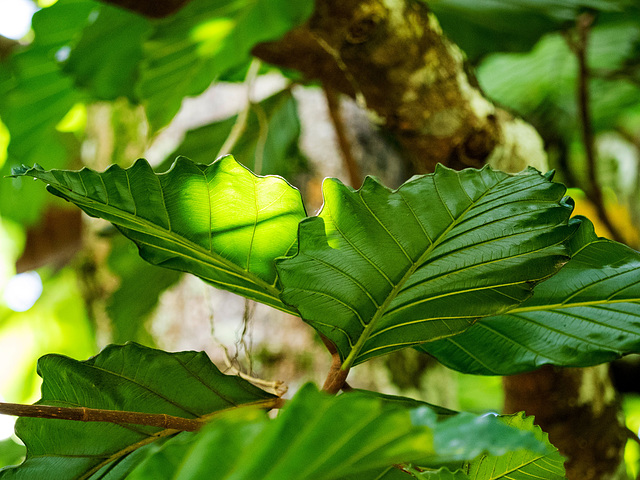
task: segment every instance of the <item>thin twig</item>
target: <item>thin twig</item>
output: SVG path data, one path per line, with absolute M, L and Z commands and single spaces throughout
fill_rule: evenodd
M 288 391 L 288 387 L 284 382 L 279 380 L 271 381 L 261 379 L 244 373 L 233 365 L 226 348 L 224 348 L 223 351 L 225 364 L 227 368 L 226 372 L 230 372 L 231 375 L 236 375 L 245 380 L 261 388 L 270 390 L 270 392 L 280 397 L 284 395 Z
M 164 414 L 98 409 L 83 407 L 62 407 L 43 405 L 29 405 L 0 402 L 0 414 L 23 417 L 90 422 L 102 422 L 118 424 L 131 424 L 158 427 L 168 430 L 183 431 L 197 431 L 208 421 L 223 411 L 217 411 L 199 418 L 191 419 Z M 252 406 L 267 409 L 280 409 L 286 401 L 278 397 L 241 405 L 232 408 L 248 407 Z
M 324 344 L 332 355 L 332 363 L 328 374 L 323 386 L 322 390 L 330 394 L 336 394 L 345 386 L 347 377 L 349 373 L 349 369 L 342 369 L 342 362 L 338 351 L 335 345 L 329 340 L 323 336 L 321 337 Z
M 340 103 L 338 93 L 330 87 L 325 85 L 323 88 L 327 102 L 329 114 L 332 121 L 345 166 L 348 172 L 350 184 L 355 188 L 359 187 L 362 182 L 362 176 L 358 165 L 353 155 L 351 145 L 347 137 L 345 125 L 340 110 Z
M 238 113 L 237 119 L 224 143 L 217 154 L 217 158 L 223 155 L 230 153 L 244 132 L 247 122 L 249 111 L 251 110 L 252 100 L 252 92 L 253 84 L 258 75 L 261 63 L 258 59 L 253 59 L 253 60 L 248 70 L 245 80 L 247 87 L 246 103 L 244 108 Z
M 367 105 L 365 97 L 357 81 L 343 60 L 339 52 L 320 36 L 311 31 L 311 34 L 314 39 L 323 50 L 332 57 L 337 66 L 344 75 L 347 81 L 353 89 L 356 102 L 358 106 L 364 109 L 367 109 Z
M 254 172 L 258 175 L 262 174 L 264 155 L 265 149 L 269 131 L 269 122 L 266 113 L 260 104 L 256 103 L 252 106 L 258 120 L 259 129 L 259 133 L 255 149 Z
M 616 226 L 612 223 L 605 206 L 603 193 L 598 182 L 597 174 L 595 148 L 595 141 L 590 110 L 590 98 L 589 85 L 590 73 L 587 61 L 587 50 L 590 30 L 596 16 L 591 13 L 583 13 L 577 18 L 576 29 L 577 38 L 573 39 L 569 36 L 565 36 L 569 46 L 577 58 L 579 70 L 578 75 L 578 104 L 582 136 L 587 164 L 587 173 L 589 184 L 588 194 L 594 205 L 599 218 L 609 231 L 613 239 L 619 242 L 624 242 L 624 238 Z
M 0 414 L 24 417 L 70 420 L 88 422 L 104 422 L 120 424 L 132 424 L 152 426 L 181 431 L 197 431 L 204 423 L 199 419 L 190 419 L 162 414 L 155 414 L 136 412 L 95 409 L 83 407 L 59 407 L 43 405 L 28 405 L 9 403 L 0 403 Z

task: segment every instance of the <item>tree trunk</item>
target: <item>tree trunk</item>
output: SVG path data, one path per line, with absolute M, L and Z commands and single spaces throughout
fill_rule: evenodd
M 534 372 L 504 378 L 505 398 L 505 412 L 512 413 L 524 410 L 528 415 L 535 415 L 535 421 L 549 436 L 550 441 L 568 458 L 566 465 L 568 479 L 574 480 L 611 480 L 627 478 L 622 457 L 627 436 L 621 422 L 620 400 L 612 385 L 607 364 L 594 367 L 579 369 L 544 367 Z
M 423 2 L 388 0 L 317 0 L 315 13 L 305 24 L 291 31 L 279 41 L 261 44 L 254 48 L 254 54 L 264 60 L 279 66 L 297 70 L 310 79 L 318 79 L 327 87 L 351 96 L 368 111 L 373 122 L 391 132 L 403 149 L 411 170 L 416 173 L 431 172 L 439 162 L 455 168 L 479 167 L 490 161 L 507 164 L 507 168 L 527 163 L 544 169 L 545 157 L 540 138 L 532 127 L 497 108 L 482 95 L 473 76 L 467 70 L 461 50 L 443 35 L 436 18 Z

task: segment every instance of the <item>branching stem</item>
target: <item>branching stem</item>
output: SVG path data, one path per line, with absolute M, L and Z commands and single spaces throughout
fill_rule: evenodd
M 624 242 L 624 238 L 616 226 L 612 223 L 605 206 L 603 193 L 600 187 L 597 175 L 595 147 L 595 142 L 591 116 L 589 108 L 590 104 L 590 97 L 589 84 L 590 74 L 587 57 L 587 50 L 590 30 L 596 16 L 591 13 L 583 13 L 578 18 L 576 24 L 576 32 L 577 38 L 566 37 L 569 46 L 577 58 L 578 64 L 578 105 L 582 138 L 585 150 L 589 188 L 589 195 L 596 209 L 599 218 L 609 231 L 613 239 L 619 242 Z

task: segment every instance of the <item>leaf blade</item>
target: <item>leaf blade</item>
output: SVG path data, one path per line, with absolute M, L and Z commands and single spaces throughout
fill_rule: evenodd
M 76 172 L 59 170 L 45 171 L 39 167 L 18 169 L 14 175 L 32 176 L 48 183 L 50 192 L 74 203 L 90 215 L 108 220 L 138 245 L 142 257 L 153 264 L 194 274 L 211 284 L 243 295 L 295 315 L 294 309 L 283 304 L 279 297 L 274 259 L 285 254 L 295 242 L 297 223 L 306 215 L 299 192 L 282 179 L 274 176 L 257 177 L 228 155 L 208 166 L 196 164 L 182 157 L 178 158 L 171 169 L 164 174 L 155 174 L 145 160 L 139 160 L 126 170 L 114 165 L 101 174 L 86 168 Z
M 463 372 L 490 375 L 507 375 L 532 370 L 546 364 L 582 367 L 610 361 L 626 354 L 640 351 L 640 285 L 637 278 L 640 267 L 640 254 L 625 246 L 596 236 L 591 222 L 582 218 L 575 221 L 580 227 L 570 241 L 572 258 L 558 274 L 535 287 L 533 296 L 522 304 L 498 316 L 486 318 L 455 339 L 432 343 L 418 348 L 437 358 L 447 366 Z
M 202 352 L 188 352 L 168 353 L 131 343 L 123 346 L 108 346 L 97 356 L 82 363 L 59 355 L 49 355 L 42 358 L 38 365 L 38 372 L 43 377 L 42 398 L 39 403 L 61 406 L 81 406 L 100 409 L 169 414 L 186 418 L 200 418 L 234 406 L 261 402 L 275 397 L 237 377 L 223 375 Z M 102 468 L 112 468 L 130 454 L 176 433 L 158 428 L 107 423 L 90 423 L 32 418 L 20 418 L 16 427 L 17 433 L 27 446 L 27 459 L 23 464 L 0 472 L 0 478 L 52 478 L 63 479 L 90 478 Z
M 465 330 L 477 319 L 517 304 L 530 296 L 533 284 L 554 273 L 566 259 L 563 242 L 572 230 L 566 225 L 571 207 L 561 199 L 565 189 L 532 170 L 513 176 L 487 168 L 457 172 L 441 167 L 434 174 L 415 178 L 393 192 L 369 178 L 358 192 L 335 181 L 325 181 L 324 190 L 325 203 L 318 217 L 305 219 L 300 224 L 298 255 L 277 261 L 285 302 L 295 306 L 307 322 L 337 345 L 345 368 L 386 352 L 439 338 L 444 338 Z M 430 310 L 439 314 L 425 313 L 427 303 Z

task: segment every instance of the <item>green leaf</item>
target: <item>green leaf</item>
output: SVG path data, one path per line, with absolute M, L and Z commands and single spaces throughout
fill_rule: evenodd
M 511 0 L 507 2 L 500 0 L 484 0 L 480 2 L 473 0 L 428 0 L 429 7 L 433 9 L 446 35 L 462 48 L 470 59 L 475 60 L 488 53 L 504 51 L 521 51 L 528 50 L 543 35 L 550 32 L 565 29 L 568 24 L 574 23 L 578 15 L 586 8 L 605 12 L 620 11 L 632 2 L 628 0 L 567 0 L 560 2 L 553 0 Z
M 161 128 L 169 122 L 177 112 L 184 97 L 200 94 L 219 76 L 248 62 L 251 57 L 250 51 L 257 43 L 278 39 L 294 27 L 306 20 L 313 10 L 314 2 L 310 0 L 291 2 L 283 0 L 193 0 L 176 14 L 163 21 L 158 22 L 156 30 L 144 47 L 145 57 L 142 67 L 138 92 L 145 104 L 149 120 L 153 129 Z
M 186 446 L 180 438 L 168 442 L 162 447 L 163 455 L 150 457 L 130 476 L 132 480 L 154 478 L 159 480 L 176 478 L 191 479 L 277 480 L 299 478 L 319 480 L 334 480 L 350 473 L 388 465 L 400 460 L 418 458 L 433 451 L 430 432 L 427 428 L 413 426 L 408 409 L 386 407 L 381 401 L 355 394 L 333 397 L 320 392 L 312 385 L 308 384 L 287 404 L 276 419 L 267 425 L 262 418 L 252 424 L 238 422 L 243 418 L 223 423 L 216 421 L 206 426 Z M 242 429 L 250 435 L 241 435 Z
M 409 470 L 415 478 L 423 480 L 469 480 L 469 478 L 463 471 L 459 470 L 452 472 L 444 467 L 439 469 L 426 470 L 420 471 L 411 469 Z
M 640 351 L 640 254 L 626 246 L 597 236 L 590 221 L 581 217 L 575 221 L 581 225 L 569 244 L 573 257 L 560 272 L 534 289 L 534 294 L 529 300 L 501 315 L 482 319 L 467 331 L 456 337 L 421 346 L 421 350 L 428 352 L 449 367 L 466 373 L 504 375 L 533 370 L 545 364 L 565 366 L 588 366 L 607 362 L 626 354 Z
M 93 98 L 101 100 L 114 100 L 122 96 L 134 99 L 134 87 L 137 80 L 139 64 L 143 56 L 143 43 L 152 31 L 151 23 L 143 17 L 117 7 L 96 4 L 91 21 L 83 30 L 79 40 L 74 44 L 68 59 L 62 65 L 63 71 L 72 77 L 76 85 L 89 91 Z
M 390 351 L 455 335 L 467 329 L 480 318 L 507 310 L 529 297 L 534 284 L 555 273 L 567 259 L 563 242 L 572 229 L 566 224 L 572 207 L 562 199 L 565 189 L 532 169 L 517 175 L 510 175 L 487 168 L 458 172 L 439 166 L 434 174 L 414 178 L 392 192 L 369 177 L 360 190 L 354 190 L 335 180 L 326 180 L 323 188 L 325 203 L 319 216 L 303 220 L 300 225 L 298 254 L 294 257 L 277 260 L 283 288 L 283 300 L 297 308 L 305 320 L 337 346 L 345 368 Z
M 136 247 L 119 234 L 117 238 L 111 239 L 111 250 L 107 261 L 110 272 L 117 276 L 119 280 L 118 288 L 110 295 L 106 302 L 105 308 L 111 322 L 112 332 L 112 341 L 117 344 L 132 340 L 148 342 L 152 339 L 144 327 L 145 320 L 157 305 L 160 294 L 179 280 L 181 276 L 179 272 L 154 266 L 140 259 Z
M 564 466 L 564 459 L 555 448 L 548 441 L 548 435 L 539 428 L 533 424 L 533 417 L 525 418 L 521 413 L 508 417 L 503 417 L 506 423 L 512 426 L 535 433 L 538 439 L 546 443 L 547 447 L 545 453 L 535 453 L 525 450 L 507 453 L 501 456 L 484 455 L 464 464 L 462 468 L 470 480 L 561 480 L 566 480 Z
M 531 51 L 525 54 L 494 54 L 482 62 L 477 70 L 478 80 L 487 96 L 499 103 L 508 107 L 524 117 L 531 119 L 542 132 L 543 136 L 557 138 L 562 135 L 568 142 L 578 135 L 578 103 L 568 92 L 574 91 L 578 75 L 577 62 L 564 37 L 559 33 L 543 37 Z M 614 129 L 620 126 L 622 111 L 636 109 L 640 88 L 624 78 L 612 79 L 599 78 L 600 74 L 607 75 L 625 67 L 625 62 L 632 62 L 638 57 L 637 50 L 640 43 L 640 11 L 636 8 L 622 14 L 610 14 L 600 18 L 589 34 L 588 67 L 598 73 L 590 80 L 590 109 L 595 130 Z
M 25 454 L 25 447 L 10 438 L 4 440 L 0 441 L 0 468 L 20 463 L 24 460 Z
M 456 425 L 446 422 L 438 422 L 435 412 L 417 411 L 357 392 L 333 397 L 320 392 L 313 385 L 305 385 L 287 405 L 275 420 L 267 422 L 264 416 L 252 418 L 250 412 L 229 412 L 223 417 L 218 417 L 195 435 L 182 435 L 165 443 L 156 454 L 148 457 L 132 474 L 130 479 L 195 479 L 274 480 L 296 478 L 312 480 L 348 480 L 377 478 L 369 475 L 372 471 L 386 479 L 403 478 L 390 469 L 391 465 L 428 457 L 442 460 L 452 458 L 459 447 L 446 442 L 442 445 L 434 444 L 433 435 L 445 437 L 459 432 L 459 426 L 465 424 L 469 427 L 468 434 L 486 433 L 483 429 L 475 430 L 479 417 L 465 417 Z M 538 451 L 544 451 L 544 446 L 531 434 L 522 435 L 519 429 L 510 427 L 493 417 L 487 421 L 506 434 L 501 443 L 512 445 L 514 449 L 527 445 Z M 502 446 L 496 447 L 485 441 L 491 452 L 505 452 Z M 462 440 L 470 446 L 474 439 Z M 437 451 L 445 452 L 441 457 Z
M 37 369 L 43 380 L 41 404 L 70 407 L 82 407 L 164 414 L 188 418 L 198 418 L 239 405 L 261 402 L 275 398 L 236 376 L 224 376 L 202 352 L 169 353 L 132 344 L 121 346 L 108 346 L 97 356 L 82 362 L 58 355 L 48 355 L 40 359 Z M 162 440 L 177 432 L 153 427 L 95 422 L 90 423 L 32 418 L 19 418 L 15 431 L 27 446 L 27 459 L 22 465 L 0 471 L 0 479 L 40 479 L 44 480 L 85 479 L 122 479 L 145 452 L 139 449 Z
M 211 284 L 291 313 L 296 313 L 280 301 L 274 259 L 286 253 L 295 244 L 297 223 L 306 215 L 299 192 L 280 177 L 257 177 L 228 155 L 208 166 L 196 164 L 183 157 L 178 158 L 171 169 L 163 174 L 155 174 L 147 162 L 142 159 L 126 170 L 114 165 L 101 174 L 86 168 L 79 171 L 46 171 L 39 167 L 18 169 L 14 174 L 34 177 L 47 182 L 49 191 L 74 203 L 90 215 L 108 220 L 138 245 L 142 257 L 153 264 L 194 274 Z
M 297 104 L 290 90 L 284 90 L 252 106 L 246 122 L 245 130 L 233 148 L 234 156 L 255 172 L 257 166 L 261 174 L 275 174 L 290 178 L 302 170 L 306 170 L 306 162 L 298 147 L 298 141 L 300 133 L 300 125 L 297 113 Z M 187 132 L 184 140 L 168 158 L 173 159 L 179 154 L 190 158 L 215 158 L 237 121 L 237 114 L 223 120 L 209 124 Z

